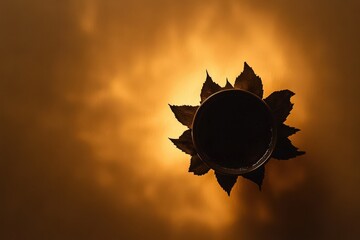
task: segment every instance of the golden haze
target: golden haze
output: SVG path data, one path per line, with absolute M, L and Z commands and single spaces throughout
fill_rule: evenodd
M 358 76 L 359 31 L 355 26 L 359 19 L 354 9 L 359 6 L 356 1 L 347 1 L 343 4 L 325 1 L 294 3 L 279 0 L 272 3 L 257 1 L 140 1 L 84 0 L 72 1 L 2 1 L 0 9 L 0 61 L 0 109 L 1 209 L 0 239 L 7 239 L 237 239 L 291 239 L 334 238 L 346 235 L 350 240 L 359 235 L 360 197 L 358 189 L 360 164 L 355 150 L 359 143 Z M 178 137 L 185 128 L 176 121 L 167 104 L 198 105 L 200 92 L 207 70 L 217 84 L 224 85 L 227 76 L 232 83 L 242 69 L 245 60 L 262 79 L 266 96 L 276 90 L 289 89 L 295 92 L 293 113 L 286 123 L 303 129 L 291 139 L 308 154 L 290 161 L 272 161 L 268 164 L 262 193 L 251 183 L 239 178 L 230 198 L 221 190 L 212 173 L 200 178 L 188 173 L 189 157 L 175 148 L 167 137 Z

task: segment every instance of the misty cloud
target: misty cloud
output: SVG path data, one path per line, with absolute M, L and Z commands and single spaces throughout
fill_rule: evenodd
M 199 1 L 151 1 L 126 2 L 122 1 L 17 1 L 4 1 L 0 6 L 0 26 L 2 30 L 0 41 L 0 166 L 2 170 L 0 187 L 2 191 L 0 219 L 0 236 L 4 239 L 100 239 L 142 239 L 237 239 L 241 237 L 252 239 L 289 239 L 338 238 L 342 236 L 353 240 L 359 233 L 357 224 L 360 211 L 357 185 L 360 181 L 356 148 L 359 143 L 358 76 L 359 31 L 356 27 L 358 2 L 354 1 L 327 1 L 292 3 L 285 1 L 268 2 L 264 1 Z M 183 130 L 172 116 L 167 104 L 197 104 L 206 69 L 212 74 L 214 80 L 223 85 L 227 76 L 231 82 L 239 72 L 244 61 L 248 61 L 264 81 L 265 95 L 275 90 L 289 88 L 295 92 L 293 113 L 289 121 L 303 130 L 292 139 L 308 153 L 303 157 L 288 162 L 272 160 L 268 165 L 262 193 L 249 182 L 241 181 L 235 186 L 232 198 L 228 198 L 217 185 L 213 176 L 197 177 L 187 173 L 188 157 L 175 149 L 166 137 L 177 137 Z

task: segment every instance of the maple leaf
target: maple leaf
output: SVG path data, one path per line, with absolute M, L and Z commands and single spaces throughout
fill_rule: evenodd
M 179 139 L 170 139 L 176 146 L 178 148 L 184 152 L 190 155 L 195 155 L 196 153 L 196 151 L 192 141 L 191 130 L 186 130 L 179 138 Z
M 277 142 L 274 150 L 271 157 L 281 160 L 285 160 L 299 156 L 305 154 L 305 151 L 300 151 L 294 146 L 292 144 L 288 137 L 294 134 L 300 130 L 286 125 L 282 123 L 285 122 L 288 116 L 293 108 L 293 104 L 290 100 L 292 96 L 294 96 L 293 92 L 289 90 L 282 90 L 280 91 L 276 91 L 271 94 L 264 100 L 272 110 L 275 120 L 278 125 L 278 133 Z
M 199 157 L 198 155 L 193 155 L 190 161 L 190 163 L 189 172 L 193 172 L 196 175 L 200 176 L 206 174 L 210 169 Z
M 293 105 L 290 101 L 290 99 L 294 94 L 292 91 L 288 90 L 283 90 L 279 91 L 276 91 L 271 94 L 265 99 L 264 100 L 268 105 L 271 109 L 274 115 L 275 120 L 279 123 L 280 123 L 284 122 L 289 114 L 293 107 Z
M 298 132 L 299 131 L 300 131 L 299 129 L 292 127 L 289 126 L 282 123 L 278 126 L 278 138 L 282 138 L 286 137 L 285 138 L 290 136 Z
M 221 87 L 213 81 L 211 77 L 209 75 L 207 71 L 206 73 L 207 75 L 206 80 L 203 85 L 200 96 L 201 98 L 201 103 L 207 99 L 208 97 L 217 92 L 221 90 Z
M 215 175 L 217 180 L 219 184 L 227 193 L 230 197 L 230 193 L 237 180 L 238 176 L 234 175 L 226 175 L 219 173 L 215 171 Z
M 262 166 L 255 170 L 245 174 L 241 175 L 243 177 L 253 182 L 258 185 L 260 191 L 262 186 L 264 176 L 265 174 L 265 168 L 263 164 Z
M 272 154 L 272 157 L 277 159 L 280 160 L 286 160 L 305 154 L 305 152 L 303 151 L 299 151 L 297 147 L 293 146 L 291 142 L 288 138 L 279 138 L 277 141 L 275 148 Z
M 271 119 L 275 120 L 272 126 L 277 129 L 277 136 L 271 130 L 273 138 L 277 138 L 275 147 L 273 143 L 267 150 L 273 150 L 268 156 L 264 155 L 266 157 L 264 162 L 254 170 L 242 172 L 244 170 L 238 171 L 236 167 L 229 172 L 221 166 L 223 159 L 220 162 L 217 158 L 215 166 L 209 163 L 207 152 L 203 156 L 203 152 L 196 148 L 198 145 L 193 142 L 192 131 L 199 129 L 197 124 L 193 125 L 194 120 L 199 112 L 206 111 L 207 108 L 202 108 L 204 101 L 210 97 L 215 101 L 217 95 L 223 95 L 223 93 L 229 93 L 228 91 L 240 89 L 245 91 L 238 91 L 237 94 L 244 94 L 251 98 L 254 96 L 245 92 L 250 92 L 263 99 L 263 85 L 260 77 L 256 75 L 252 68 L 245 62 L 243 72 L 236 78 L 234 88 L 226 78 L 226 83 L 224 87 L 221 87 L 211 79 L 207 71 L 207 76 L 201 90 L 201 106 L 179 106 L 169 105 L 178 121 L 189 128 L 177 139 L 170 139 L 179 149 L 188 154 L 191 155 L 189 171 L 196 175 L 200 176 L 206 174 L 210 169 L 209 164 L 213 168 L 217 180 L 219 184 L 225 191 L 230 196 L 231 191 L 239 176 L 240 176 L 255 183 L 261 189 L 265 173 L 265 164 L 270 156 L 280 160 L 285 160 L 299 156 L 304 154 L 304 151 L 300 151 L 290 142 L 289 137 L 299 131 L 299 129 L 284 124 L 293 107 L 290 98 L 295 94 L 289 90 L 284 90 L 273 92 L 264 100 L 270 109 Z M 224 115 L 219 118 L 211 118 L 204 122 L 205 126 L 211 126 L 206 124 L 212 121 L 221 126 L 221 124 L 231 124 L 238 121 L 227 121 Z M 209 141 L 205 141 L 207 151 L 212 151 L 215 146 L 213 142 Z M 224 141 L 230 141 L 225 143 L 231 143 L 231 141 L 238 136 L 230 135 L 235 132 L 229 133 L 228 140 L 225 133 Z M 259 124 L 252 120 L 245 123 L 247 124 Z M 218 106 L 217 111 L 222 112 L 223 108 Z M 221 154 L 231 157 L 227 151 Z M 240 158 L 238 163 L 247 162 Z M 244 97 L 238 101 L 246 101 Z M 236 117 L 237 115 L 230 114 L 229 116 Z M 207 132 L 206 127 L 202 134 Z M 211 101 L 206 101 L 206 103 L 211 103 Z M 255 108 L 260 112 L 260 108 Z M 250 143 L 249 148 L 253 147 Z M 258 135 L 255 139 L 259 139 Z M 225 164 L 225 168 L 229 167 Z M 219 94 L 214 94 L 220 92 Z
M 199 106 L 191 106 L 185 105 L 181 106 L 169 105 L 177 120 L 181 123 L 189 128 L 192 128 L 192 122 L 197 109 L 198 109 Z
M 262 99 L 263 95 L 263 87 L 262 82 L 260 77 L 256 75 L 252 68 L 245 62 L 244 65 L 244 69 L 242 73 L 236 78 L 234 86 L 236 88 L 248 91 L 253 93 Z

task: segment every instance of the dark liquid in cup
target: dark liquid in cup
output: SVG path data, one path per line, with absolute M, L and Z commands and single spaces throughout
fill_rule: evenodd
M 214 163 L 222 167 L 235 169 L 251 167 L 260 160 L 269 148 L 272 138 L 272 116 L 268 108 L 265 103 L 254 95 L 247 92 L 236 90 L 230 90 L 217 93 L 204 102 L 199 109 L 195 117 L 193 125 L 193 139 L 197 150 L 201 158 L 205 161 Z

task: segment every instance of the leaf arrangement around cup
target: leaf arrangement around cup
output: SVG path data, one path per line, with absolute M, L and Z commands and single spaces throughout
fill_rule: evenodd
M 265 102 L 269 108 L 273 117 L 277 131 L 276 143 L 270 157 L 280 160 L 287 160 L 304 154 L 304 151 L 300 151 L 290 142 L 289 137 L 299 131 L 299 129 L 284 124 L 293 107 L 290 98 L 295 94 L 289 90 L 275 91 L 267 97 L 263 99 L 263 85 L 260 77 L 256 75 L 251 67 L 245 61 L 243 72 L 237 77 L 233 87 L 228 80 L 223 88 L 212 80 L 208 73 L 200 94 L 201 99 L 200 104 L 201 104 L 212 95 L 223 90 L 238 89 L 252 93 Z M 181 106 L 169 105 L 177 120 L 188 128 L 178 139 L 170 139 L 174 144 L 178 148 L 187 154 L 191 156 L 189 171 L 196 175 L 200 176 L 207 173 L 212 169 L 200 157 L 193 142 L 192 133 L 194 117 L 199 106 L 191 106 L 185 105 Z M 232 174 L 223 174 L 213 168 L 217 180 L 220 186 L 230 195 L 231 190 L 236 182 L 239 176 L 256 183 L 261 191 L 262 184 L 265 173 L 265 163 L 254 170 L 240 175 Z

